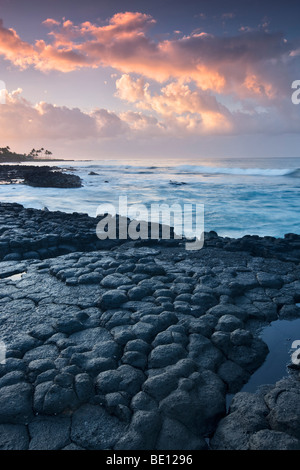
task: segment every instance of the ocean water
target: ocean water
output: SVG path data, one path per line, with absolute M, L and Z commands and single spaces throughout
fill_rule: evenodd
M 180 204 L 183 209 L 183 204 L 192 204 L 194 209 L 199 204 L 204 204 L 205 224 L 205 231 L 214 230 L 221 236 L 238 237 L 248 234 L 281 237 L 290 232 L 300 233 L 300 158 L 265 158 L 250 159 L 224 158 L 217 160 L 207 160 L 201 159 L 187 160 L 183 158 L 175 160 L 108 160 L 61 162 L 52 163 L 82 177 L 84 187 L 76 189 L 34 188 L 20 184 L 0 186 L 0 201 L 20 203 L 26 207 L 41 208 L 45 206 L 50 210 L 57 210 L 69 212 L 83 212 L 95 217 L 99 205 L 105 203 L 113 203 L 118 211 L 119 196 L 127 196 L 129 206 L 136 203 L 145 204 L 149 209 L 152 203 Z M 98 175 L 89 175 L 93 171 Z

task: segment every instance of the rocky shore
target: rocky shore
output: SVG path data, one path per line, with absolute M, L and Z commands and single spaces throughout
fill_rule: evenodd
M 10 165 L 0 164 L 0 184 L 9 184 L 20 183 L 36 187 L 72 188 L 76 188 L 81 187 L 81 179 L 76 175 L 65 173 L 62 169 L 58 167 L 26 165 Z
M 234 239 L 220 237 L 214 232 L 206 233 L 203 250 L 187 251 L 183 240 L 99 240 L 96 236 L 97 219 L 84 214 L 41 211 L 2 202 L 0 210 L 0 338 L 6 346 L 6 362 L 0 365 L 0 449 L 152 449 L 172 450 L 241 449 L 300 449 L 299 371 L 293 371 L 276 384 L 266 385 L 253 394 L 238 392 L 251 375 L 265 360 L 269 349 L 258 336 L 259 328 L 275 320 L 300 317 L 300 235 L 288 234 L 282 239 L 250 236 Z M 236 393 L 230 408 L 226 413 L 227 393 Z

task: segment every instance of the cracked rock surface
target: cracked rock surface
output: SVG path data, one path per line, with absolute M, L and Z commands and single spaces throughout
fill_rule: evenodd
M 241 251 L 238 241 L 223 241 L 213 234 L 207 236 L 208 243 L 201 251 L 187 251 L 182 243 L 172 244 L 132 242 L 115 245 L 109 249 L 72 252 L 58 256 L 24 259 L 21 250 L 16 258 L 0 262 L 0 338 L 6 345 L 6 362 L 0 365 L 0 449 L 152 449 L 179 450 L 208 449 L 207 438 L 211 438 L 211 448 L 216 449 L 299 448 L 299 377 L 296 373 L 274 385 L 263 388 L 255 394 L 237 393 L 253 372 L 264 362 L 268 349 L 257 334 L 259 328 L 279 318 L 294 318 L 300 315 L 300 271 L 295 236 L 288 236 L 282 243 L 291 244 L 289 259 L 283 260 L 283 251 L 270 250 L 268 239 L 265 248 L 266 256 L 257 256 L 252 249 Z M 226 415 L 226 393 L 236 393 L 228 414 Z M 223 244 L 235 245 L 235 250 L 224 249 Z

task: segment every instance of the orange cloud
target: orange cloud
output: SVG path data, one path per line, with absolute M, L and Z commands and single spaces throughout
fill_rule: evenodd
M 198 30 L 189 35 L 168 40 L 156 41 L 146 34 L 155 21 L 150 15 L 137 12 L 116 13 L 105 25 L 97 25 L 87 21 L 77 25 L 67 19 L 62 22 L 49 18 L 44 21 L 44 25 L 50 28 L 49 41 L 40 39 L 33 45 L 22 41 L 14 30 L 4 28 L 0 22 L 0 54 L 17 66 L 24 68 L 31 65 L 42 71 L 56 70 L 68 72 L 82 68 L 112 67 L 126 74 L 136 73 L 162 83 L 170 79 L 176 79 L 185 82 L 192 80 L 203 90 L 212 90 L 217 93 L 242 93 L 247 90 L 258 97 L 262 97 L 261 86 L 265 88 L 265 97 L 272 98 L 275 89 L 272 80 L 264 79 L 264 74 L 275 62 L 274 71 L 276 76 L 283 73 L 280 63 L 282 57 L 291 55 L 292 47 L 281 35 L 260 31 L 246 33 L 233 37 L 217 37 Z M 251 84 L 251 76 L 256 76 L 255 81 Z
M 265 83 L 255 75 L 248 75 L 245 80 L 243 84 L 245 88 L 249 91 L 249 93 L 257 96 L 264 96 L 268 98 L 273 98 L 275 95 L 275 91 L 271 83 Z
M 259 131 L 266 128 L 266 109 L 272 109 L 272 121 L 269 114 L 269 129 L 286 128 L 277 111 L 287 115 L 292 112 L 284 108 L 283 99 L 291 90 L 286 89 L 288 60 L 293 61 L 291 44 L 283 41 L 281 35 L 264 32 L 252 32 L 233 37 L 217 37 L 198 30 L 189 35 L 166 40 L 154 40 L 146 33 L 156 21 L 149 15 L 136 12 L 116 13 L 105 25 L 96 25 L 88 21 L 76 25 L 69 20 L 57 21 L 48 17 L 43 23 L 49 30 L 48 39 L 39 39 L 33 45 L 23 41 L 15 30 L 5 28 L 0 20 L 0 55 L 21 69 L 31 66 L 43 72 L 57 70 L 66 73 L 85 68 L 112 67 L 123 73 L 116 81 L 116 96 L 135 106 L 134 110 L 119 114 L 99 109 L 89 113 L 43 103 L 34 106 L 24 100 L 19 91 L 8 96 L 7 103 L 1 110 L 0 121 L 1 132 L 26 138 L 34 136 L 51 136 L 60 139 L 77 139 L 91 136 L 96 139 L 108 139 L 119 135 L 130 138 L 134 136 L 178 136 L 216 134 L 228 134 Z M 239 112 L 231 112 L 221 102 L 220 94 L 238 104 Z M 153 93 L 147 79 L 161 83 L 161 91 Z M 141 75 L 133 80 L 131 73 Z M 286 68 L 281 66 L 284 61 Z
M 149 84 L 144 82 L 143 78 L 138 78 L 137 80 L 133 80 L 128 74 L 123 74 L 116 82 L 116 87 L 117 89 L 116 96 L 123 100 L 130 102 L 135 102 L 143 100 L 147 94 L 147 89 L 148 91 Z
M 218 126 L 214 130 L 221 133 L 230 131 L 228 125 L 224 128 L 227 118 L 219 111 L 210 111 L 209 107 L 201 113 L 184 113 L 180 114 L 168 113 L 157 118 L 152 115 L 131 111 L 121 112 L 119 115 L 106 109 L 96 109 L 89 112 L 84 112 L 77 108 L 70 108 L 63 106 L 58 106 L 44 102 L 40 102 L 34 105 L 23 98 L 21 88 L 10 93 L 6 92 L 6 105 L 1 105 L 0 122 L 0 139 L 4 140 L 49 139 L 61 139 L 71 141 L 81 139 L 113 139 L 119 136 L 143 138 L 151 136 L 183 136 L 191 134 L 206 134 L 212 132 L 214 118 Z
M 4 28 L 2 20 L 0 18 L 0 54 L 7 60 L 11 61 L 15 65 L 21 68 L 25 68 L 30 65 L 35 64 L 36 56 L 35 50 L 33 46 L 21 40 L 16 31 L 12 29 L 8 29 Z
M 299 114 L 292 106 L 292 115 L 288 104 L 281 114 L 275 107 L 260 113 L 253 108 L 252 113 L 239 111 L 232 113 L 208 98 L 207 102 L 196 94 L 182 85 L 175 83 L 157 97 L 159 101 L 161 95 L 169 96 L 168 111 L 162 109 L 161 115 L 150 107 L 145 111 L 129 111 L 117 113 L 104 109 L 96 109 L 89 112 L 84 112 L 77 108 L 70 108 L 43 102 L 33 104 L 23 98 L 21 88 L 10 93 L 6 92 L 6 104 L 0 105 L 0 142 L 7 143 L 35 145 L 49 141 L 68 146 L 80 141 L 96 146 L 99 142 L 122 143 L 132 141 L 136 142 L 151 138 L 158 139 L 166 139 L 171 138 L 173 142 L 180 138 L 211 135 L 228 135 L 262 133 L 299 133 Z M 180 89 L 185 93 L 185 98 L 179 100 Z M 187 110 L 191 104 L 191 111 Z M 176 113 L 177 102 L 179 107 Z
M 45 72 L 52 70 L 58 70 L 65 73 L 73 71 L 79 68 L 86 67 L 95 67 L 97 66 L 89 62 L 87 57 L 74 49 L 69 47 L 57 48 L 52 45 L 48 45 L 42 40 L 36 42 L 36 47 L 38 58 L 35 64 L 35 68 Z
M 213 95 L 207 91 L 200 90 L 192 91 L 187 84 L 176 82 L 172 82 L 162 88 L 160 94 L 151 94 L 149 88 L 149 84 L 144 82 L 141 78 L 135 80 L 126 74 L 116 81 L 117 92 L 117 96 L 127 101 L 136 103 L 136 106 L 141 109 L 155 111 L 159 116 L 164 118 L 169 123 L 175 123 L 176 127 L 201 134 L 216 132 L 226 133 L 232 130 L 231 116 L 227 108 L 219 103 Z
M 60 22 L 50 18 L 49 18 L 44 21 L 43 22 L 44 25 L 49 27 L 58 26 L 61 24 Z

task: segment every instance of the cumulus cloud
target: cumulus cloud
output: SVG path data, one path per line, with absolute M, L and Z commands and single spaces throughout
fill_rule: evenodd
M 132 79 L 129 74 L 123 74 L 116 82 L 116 87 L 117 89 L 116 96 L 123 100 L 130 102 L 134 102 L 144 100 L 147 95 L 147 91 L 149 87 L 149 83 L 145 83 L 144 78 L 139 78 L 136 80 Z
M 6 104 L 1 104 L 0 123 L 0 136 L 1 140 L 10 139 L 22 141 L 28 139 L 61 139 L 67 141 L 73 141 L 85 139 L 103 140 L 104 139 L 115 139 L 121 136 L 128 138 L 132 138 L 132 131 L 136 136 L 136 131 L 146 135 L 151 127 L 151 135 L 156 128 L 159 133 L 159 127 L 157 119 L 153 117 L 144 115 L 140 112 L 124 112 L 119 115 L 106 109 L 95 109 L 89 112 L 84 112 L 77 108 L 69 108 L 65 106 L 58 106 L 44 102 L 33 104 L 24 98 L 22 88 L 18 89 L 10 93 L 6 91 Z
M 34 47 L 26 42 L 22 41 L 15 30 L 10 28 L 10 29 L 5 28 L 3 24 L 3 20 L 0 19 L 0 53 L 5 59 L 10 61 L 14 64 L 22 69 L 26 67 L 35 63 L 35 59 L 36 53 Z
M 1 105 L 0 122 L 1 138 L 13 139 L 44 138 L 67 139 L 80 138 L 87 138 L 95 135 L 97 130 L 95 120 L 89 115 L 84 113 L 77 108 L 70 109 L 70 108 L 57 106 L 43 102 L 34 105 L 22 97 L 22 90 L 19 89 L 11 93 L 7 93 L 6 100 L 6 104 Z
M 205 91 L 202 95 L 183 84 L 173 82 L 167 86 L 154 96 L 148 91 L 149 101 L 144 97 L 144 101 L 136 101 L 136 105 L 145 108 L 134 111 L 130 110 L 118 113 L 105 109 L 95 109 L 89 112 L 84 112 L 77 108 L 70 108 L 43 102 L 32 104 L 23 97 L 22 90 L 18 89 L 10 93 L 6 92 L 6 104 L 1 105 L 0 122 L 0 137 L 2 141 L 15 143 L 29 141 L 34 145 L 38 142 L 48 141 L 75 145 L 79 141 L 84 141 L 89 145 L 107 141 L 112 143 L 132 141 L 136 142 L 151 138 L 151 143 L 157 139 L 170 139 L 174 140 L 187 137 L 217 135 L 233 135 L 259 133 L 279 134 L 290 132 L 299 133 L 300 117 L 295 105 L 291 108 L 287 103 L 282 103 L 279 110 L 273 107 L 266 109 L 256 109 L 250 106 L 231 113 L 227 108 L 219 104 Z
M 290 96 L 277 102 L 273 97 L 273 90 L 271 86 L 264 85 L 254 76 L 250 77 L 245 85 L 248 90 L 248 97 L 253 96 L 252 91 L 257 95 L 264 97 L 268 96 L 267 106 L 263 106 L 250 99 L 239 103 L 239 108 L 234 111 L 219 102 L 216 96 L 207 90 L 192 89 L 192 83 L 172 82 L 161 88 L 160 92 L 151 93 L 150 84 L 125 74 L 116 83 L 118 96 L 133 103 L 137 109 L 141 109 L 146 112 L 154 112 L 157 117 L 157 126 L 163 133 L 179 137 L 190 135 L 219 135 L 223 134 L 230 135 L 254 133 L 273 133 L 280 134 L 290 132 L 298 132 L 300 121 L 299 108 L 291 105 Z M 140 91 L 135 93 L 136 89 Z
M 91 114 L 92 119 L 94 119 L 96 123 L 97 129 L 97 136 L 105 138 L 112 138 L 119 135 L 124 134 L 129 130 L 127 123 L 114 113 L 105 109 L 98 109 Z
M 40 103 L 34 106 L 24 100 L 19 92 L 9 95 L 5 109 L 0 116 L 1 124 L 7 133 L 11 132 L 8 127 L 13 124 L 20 135 L 35 135 L 39 133 L 58 138 L 74 138 L 94 136 L 97 140 L 121 135 L 125 137 L 155 135 L 180 135 L 233 134 L 237 132 L 253 132 L 265 129 L 270 132 L 281 124 L 283 129 L 294 129 L 294 119 L 295 109 L 290 109 L 287 104 L 290 100 L 290 84 L 299 68 L 297 64 L 299 45 L 296 40 L 292 45 L 281 33 L 272 33 L 263 30 L 245 31 L 235 36 L 216 36 L 197 29 L 184 37 L 179 31 L 170 39 L 153 39 L 148 31 L 156 22 L 150 15 L 137 12 L 125 12 L 116 14 L 105 23 L 98 25 L 88 21 L 78 24 L 66 19 L 59 21 L 48 17 L 43 23 L 48 30 L 47 39 L 37 39 L 34 44 L 24 42 L 15 30 L 7 28 L 0 21 L 0 55 L 19 68 L 33 67 L 43 72 L 54 70 L 66 73 L 85 68 L 111 67 L 123 75 L 118 78 L 114 73 L 110 76 L 116 79 L 116 96 L 135 108 L 133 112 L 117 113 L 103 109 L 85 113 L 75 108 L 57 107 L 52 104 Z M 224 105 L 227 99 L 235 103 L 239 111 L 231 111 L 229 105 Z M 151 80 L 160 85 L 160 91 L 152 92 L 150 84 Z
M 31 65 L 42 71 L 55 70 L 67 72 L 86 67 L 110 66 L 126 74 L 135 73 L 160 82 L 174 79 L 186 81 L 193 80 L 199 88 L 222 93 L 246 93 L 250 89 L 252 94 L 260 95 L 264 85 L 264 72 L 272 65 L 273 70 L 283 74 L 282 61 L 287 57 L 293 58 L 297 48 L 285 39 L 281 33 L 272 33 L 264 31 L 250 31 L 231 37 L 215 36 L 200 30 L 194 31 L 190 35 L 180 36 L 165 40 L 155 40 L 147 33 L 156 20 L 149 15 L 137 12 L 116 13 L 105 25 L 97 25 L 87 21 L 77 25 L 69 20 L 59 21 L 49 18 L 44 21 L 44 25 L 49 29 L 49 40 L 39 39 L 33 45 L 23 41 L 14 30 L 5 28 L 0 22 L 0 54 L 17 66 L 25 68 Z M 249 85 L 253 76 L 261 85 L 255 86 Z M 271 94 L 267 90 L 266 97 Z
M 161 89 L 160 93 L 151 94 L 149 88 L 149 83 L 145 83 L 142 79 L 134 79 L 127 74 L 116 81 L 117 95 L 121 98 L 131 102 L 135 102 L 137 108 L 154 111 L 170 125 L 177 130 L 181 126 L 181 130 L 196 131 L 200 133 L 206 133 L 212 130 L 216 132 L 228 132 L 231 127 L 230 120 L 231 116 L 227 108 L 219 103 L 213 95 L 208 91 L 198 90 L 192 91 L 188 84 L 177 82 L 171 82 Z

